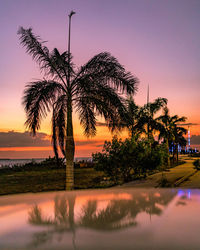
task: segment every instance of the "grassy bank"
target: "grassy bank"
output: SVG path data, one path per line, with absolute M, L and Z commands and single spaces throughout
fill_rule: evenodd
M 30 163 L 23 166 L 17 166 L 10 168 L 0 169 L 0 195 L 20 193 L 33 192 L 37 192 L 57 190 L 64 190 L 65 186 L 65 170 L 64 166 L 58 167 L 52 163 L 45 162 L 38 164 L 34 163 Z M 103 172 L 96 171 L 92 168 L 85 167 L 81 168 L 75 167 L 75 189 L 98 188 L 107 187 L 110 185 L 105 183 L 104 179 L 105 175 L 104 176 Z

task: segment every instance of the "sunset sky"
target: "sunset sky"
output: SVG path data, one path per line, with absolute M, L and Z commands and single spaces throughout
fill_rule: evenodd
M 55 46 L 62 52 L 67 49 L 68 14 L 72 9 L 77 13 L 72 17 L 71 50 L 74 57 L 74 62 L 77 66 L 81 66 L 97 53 L 107 51 L 114 55 L 125 68 L 139 78 L 140 82 L 138 91 L 134 98 L 137 104 L 142 105 L 146 102 L 147 86 L 150 85 L 150 102 L 159 97 L 167 97 L 171 115 L 176 114 L 187 117 L 190 123 L 200 124 L 199 108 L 200 104 L 199 94 L 200 90 L 200 4 L 200 0 L 85 0 L 0 0 L 0 27 L 1 31 L 0 44 L 0 158 L 32 158 L 47 157 L 52 154 L 51 146 L 48 135 L 51 134 L 50 115 L 43 123 L 37 137 L 32 139 L 24 126 L 25 114 L 21 102 L 23 91 L 25 84 L 35 79 L 43 78 L 37 65 L 20 44 L 17 32 L 20 25 L 26 28 L 32 27 L 34 32 L 47 42 L 47 46 L 52 50 Z M 90 156 L 92 152 L 100 150 L 105 139 L 110 139 L 111 135 L 106 127 L 98 127 L 97 136 L 89 140 L 84 136 L 75 113 L 74 115 L 74 131 L 76 143 L 76 156 Z M 200 144 L 200 125 L 191 126 L 191 134 L 196 136 L 195 144 Z

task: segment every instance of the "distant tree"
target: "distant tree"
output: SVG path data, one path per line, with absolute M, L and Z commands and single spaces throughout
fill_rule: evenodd
M 141 112 L 144 114 L 141 116 L 143 121 L 143 124 L 146 125 L 146 133 L 149 139 L 150 139 L 154 138 L 154 134 L 153 136 L 154 131 L 159 131 L 159 124 L 155 116 L 157 112 L 161 110 L 162 108 L 166 107 L 168 100 L 165 98 L 160 98 L 160 97 L 156 99 L 152 102 L 145 104 Z
M 52 123 L 52 138 L 55 155 L 58 157 L 58 144 L 66 159 L 66 189 L 73 189 L 74 183 L 74 167 L 73 163 L 75 150 L 73 130 L 73 121 L 72 116 L 74 110 L 78 113 L 80 122 L 83 127 L 86 136 L 94 136 L 96 133 L 96 127 L 97 115 L 104 117 L 107 124 L 111 130 L 116 129 L 124 113 L 124 109 L 123 100 L 119 93 L 131 94 L 135 93 L 138 80 L 130 72 L 126 72 L 123 66 L 117 60 L 107 52 L 99 53 L 91 59 L 84 65 L 76 70 L 72 60 L 72 55 L 67 52 L 61 53 L 55 48 L 51 53 L 39 37 L 33 34 L 32 29 L 25 29 L 21 27 L 18 32 L 21 43 L 26 48 L 26 52 L 32 56 L 35 61 L 39 64 L 41 70 L 44 71 L 46 78 L 27 84 L 24 93 L 23 102 L 27 116 L 26 124 L 29 130 L 34 134 L 39 130 L 42 118 L 45 118 L 48 112 L 53 108 Z
M 178 148 L 179 144 L 181 146 L 186 146 L 187 142 L 187 141 L 184 136 L 187 132 L 188 131 L 184 128 L 179 126 L 175 123 L 174 130 L 173 129 L 174 139 L 175 150 L 177 165 L 178 163 Z M 176 122 L 183 122 L 187 119 L 184 117 L 181 118 L 183 119 L 179 118 L 179 121 Z
M 169 147 L 172 143 L 176 145 L 176 148 L 178 154 L 178 145 L 179 143 L 184 144 L 185 142 L 183 135 L 188 131 L 178 124 L 186 121 L 186 117 L 180 117 L 176 115 L 170 117 L 169 110 L 166 106 L 164 109 L 163 115 L 160 116 L 156 119 L 160 122 L 159 126 L 160 128 L 159 139 L 163 139 L 165 144 L 166 144 L 168 153 L 168 163 L 166 164 L 170 165 L 169 151 Z
M 131 137 L 138 138 L 141 134 L 146 134 L 148 138 L 151 142 L 154 141 L 154 132 L 159 130 L 159 124 L 157 121 L 156 116 L 155 118 L 156 113 L 166 106 L 167 102 L 167 98 L 158 98 L 154 100 L 155 101 L 147 104 L 146 104 L 142 107 L 139 106 L 135 104 L 134 100 L 131 95 L 130 97 L 126 99 L 125 106 L 125 113 L 123 117 L 123 119 L 121 123 L 121 128 L 127 128 Z

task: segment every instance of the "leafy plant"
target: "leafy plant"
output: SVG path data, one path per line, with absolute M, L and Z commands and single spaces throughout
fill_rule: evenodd
M 136 140 L 134 137 L 126 139 L 123 141 L 114 136 L 112 141 L 106 141 L 104 145 L 102 153 L 93 154 L 93 158 L 94 164 L 96 170 L 104 171 L 109 178 L 116 183 L 121 183 L 129 181 L 137 177 L 146 177 L 147 172 L 157 169 L 162 166 L 163 162 L 164 162 L 165 150 L 162 145 L 153 145 L 146 139 Z
M 200 160 L 198 159 L 196 159 L 193 163 L 195 169 L 200 170 Z

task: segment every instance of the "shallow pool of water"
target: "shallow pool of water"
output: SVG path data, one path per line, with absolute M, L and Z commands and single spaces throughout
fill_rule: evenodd
M 127 188 L 123 189 L 93 190 L 66 192 L 55 192 L 31 194 L 25 194 L 5 196 L 0 196 L 0 249 L 89 249 L 93 250 L 98 249 L 172 249 L 200 249 L 200 190 L 157 189 L 137 189 Z

